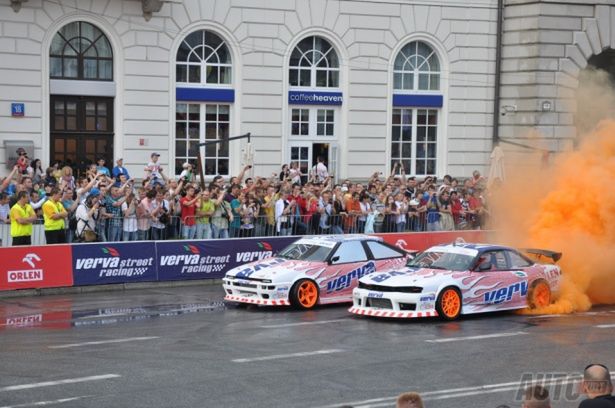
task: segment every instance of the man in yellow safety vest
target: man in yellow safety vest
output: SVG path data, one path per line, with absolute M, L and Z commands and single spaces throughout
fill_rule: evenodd
M 10 211 L 11 229 L 12 245 L 16 246 L 31 245 L 32 225 L 37 219 L 35 212 L 29 203 L 29 194 L 25 191 L 20 191 L 17 195 L 17 201 L 13 206 Z
M 65 226 L 65 219 L 69 216 L 61 201 L 62 192 L 58 187 L 53 187 L 50 193 L 50 198 L 43 205 L 43 210 L 45 234 L 47 244 L 51 244 L 66 243 Z

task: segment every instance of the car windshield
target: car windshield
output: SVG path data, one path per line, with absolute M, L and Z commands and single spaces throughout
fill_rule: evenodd
M 469 269 L 475 257 L 471 255 L 438 251 L 428 251 L 420 254 L 415 258 L 408 262 L 407 266 L 413 267 L 448 270 L 463 271 Z
M 325 261 L 332 250 L 332 248 L 315 244 L 316 243 L 297 242 L 288 246 L 278 253 L 277 256 L 282 258 L 291 260 L 314 261 Z

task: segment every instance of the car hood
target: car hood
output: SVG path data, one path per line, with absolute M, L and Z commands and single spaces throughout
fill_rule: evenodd
M 226 277 L 231 277 L 247 279 L 268 279 L 274 282 L 282 282 L 291 279 L 297 275 L 324 268 L 326 264 L 325 262 L 303 261 L 289 260 L 281 258 L 271 257 L 240 266 L 232 269 L 226 273 Z
M 381 273 L 376 272 L 363 277 L 360 281 L 365 284 L 392 287 L 415 286 L 427 288 L 438 287 L 441 283 L 454 279 L 466 277 L 467 272 L 449 271 L 438 269 L 414 268 L 409 267 L 401 270 Z

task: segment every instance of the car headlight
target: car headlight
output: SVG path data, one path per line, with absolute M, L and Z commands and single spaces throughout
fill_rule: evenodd
M 264 279 L 260 282 L 265 283 L 272 283 L 272 280 L 268 279 Z

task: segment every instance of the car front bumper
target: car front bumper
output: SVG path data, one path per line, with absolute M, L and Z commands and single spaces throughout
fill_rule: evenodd
M 290 284 L 269 283 L 265 283 L 261 281 L 237 279 L 228 277 L 223 278 L 223 286 L 225 293 L 225 300 L 233 302 L 262 305 L 271 306 L 284 306 L 291 305 L 288 296 L 290 288 Z
M 391 318 L 410 318 L 435 317 L 439 315 L 435 309 L 435 294 L 431 293 L 422 294 L 415 294 L 395 292 L 379 292 L 356 288 L 353 292 L 353 306 L 348 309 L 350 313 L 369 316 Z

